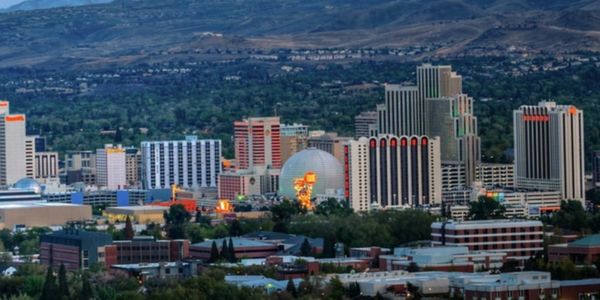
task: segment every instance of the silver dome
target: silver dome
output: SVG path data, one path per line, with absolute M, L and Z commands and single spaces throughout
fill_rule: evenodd
M 290 199 L 295 199 L 294 180 L 297 178 L 303 178 L 306 173 L 311 171 L 317 174 L 317 182 L 313 188 L 313 196 L 320 194 L 326 194 L 326 190 L 338 190 L 343 189 L 343 166 L 334 156 L 324 151 L 313 148 L 308 148 L 295 154 L 286 161 L 281 171 L 279 179 L 279 194 Z
M 19 180 L 13 185 L 14 190 L 15 189 L 22 190 L 31 190 L 38 194 L 42 194 L 42 188 L 40 184 L 35 180 L 30 178 L 23 178 Z

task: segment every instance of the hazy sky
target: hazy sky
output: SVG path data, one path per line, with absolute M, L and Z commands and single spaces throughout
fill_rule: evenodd
M 25 1 L 23 0 L 0 0 L 0 8 L 6 8 L 18 3 Z

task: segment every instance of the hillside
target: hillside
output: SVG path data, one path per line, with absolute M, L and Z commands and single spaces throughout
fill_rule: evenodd
M 511 46 L 550 51 L 600 50 L 600 0 L 489 0 L 366 0 L 358 1 L 342 0 L 290 1 L 184 0 L 127 0 L 106 4 L 12 12 L 0 14 L 0 25 L 3 29 L 0 33 L 0 67 L 25 66 L 57 67 L 78 66 L 92 66 L 109 62 L 127 63 L 147 61 L 152 53 L 175 50 L 182 52 L 206 48 L 225 48 L 230 49 L 253 48 L 267 49 L 276 48 L 373 47 L 398 47 L 436 43 L 443 45 L 434 55 L 454 55 L 478 49 L 503 50 Z M 25 2 L 43 2 L 47 0 L 29 0 Z M 215 37 L 207 32 L 223 34 Z
M 26 0 L 12 5 L 11 5 L 3 11 L 12 11 L 33 10 L 46 9 L 59 7 L 80 6 L 98 4 L 108 3 L 113 0 Z

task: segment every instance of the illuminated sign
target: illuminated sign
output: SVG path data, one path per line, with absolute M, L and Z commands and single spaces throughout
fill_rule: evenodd
M 9 103 L 8 101 L 0 101 L 0 107 L 8 107 Z
M 569 112 L 571 115 L 575 115 L 577 113 L 577 109 L 573 106 L 570 106 L 569 111 Z
M 539 122 L 548 122 L 549 120 L 549 116 L 545 115 L 524 115 L 523 118 L 524 121 Z
M 5 121 L 8 122 L 14 122 L 25 121 L 25 115 L 19 114 L 21 115 L 9 115 L 5 116 Z

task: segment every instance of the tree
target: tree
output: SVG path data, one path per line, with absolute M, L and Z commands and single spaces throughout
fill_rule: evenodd
M 287 227 L 291 219 L 291 217 L 299 212 L 297 205 L 295 205 L 290 201 L 288 199 L 284 199 L 280 204 L 272 207 L 271 210 L 271 214 L 273 221 L 275 224 L 273 230 L 279 232 L 287 233 Z
M 478 220 L 499 219 L 504 218 L 505 209 L 500 203 L 489 197 L 481 196 L 478 200 L 473 202 L 469 203 L 470 208 L 469 211 L 469 218 L 473 220 Z
M 209 261 L 211 263 L 213 263 L 219 260 L 220 259 L 219 254 L 218 247 L 217 249 L 216 241 L 213 241 L 211 248 L 210 256 Z
M 228 248 L 229 260 L 231 263 L 235 263 L 237 260 L 235 253 L 235 251 L 233 243 L 231 236 L 229 239 Z
M 335 237 L 331 235 L 329 235 L 324 238 L 324 242 L 323 249 L 322 257 L 327 258 L 331 258 L 335 257 L 336 253 L 335 246 L 336 240 L 335 242 Z
M 309 279 L 305 279 L 300 282 L 300 283 L 297 290 L 298 297 L 306 296 L 311 294 L 314 288 L 312 284 Z
M 40 300 L 51 300 L 56 299 L 57 292 L 56 279 L 53 272 L 51 265 L 50 267 L 48 267 L 41 295 Z
M 315 210 L 315 214 L 319 214 L 327 216 L 333 215 L 346 216 L 352 214 L 352 209 L 348 205 L 346 201 L 341 202 L 334 198 L 328 198 L 327 200 L 321 203 L 317 206 Z
M 297 290 L 295 285 L 292 279 L 290 278 L 288 281 L 286 288 L 286 291 L 290 293 L 292 296 L 297 297 Z
M 83 274 L 82 279 L 82 288 L 79 296 L 79 300 L 88 300 L 93 298 L 93 290 L 90 282 L 89 275 L 87 272 Z
M 220 256 L 221 259 L 224 260 L 228 261 L 230 258 L 230 256 L 228 252 L 228 248 L 227 243 L 225 239 L 223 239 L 222 242 Z
M 242 230 L 240 222 L 236 219 L 234 220 L 233 220 L 229 226 L 229 235 L 232 236 L 236 237 L 242 235 Z
M 164 217 L 166 226 L 167 235 L 172 239 L 185 239 L 185 225 L 191 218 L 190 212 L 187 212 L 184 206 L 180 204 L 175 204 L 170 207 L 169 211 L 164 213 Z
M 300 250 L 301 255 L 304 256 L 308 256 L 312 255 L 312 247 L 310 243 L 307 238 L 305 238 L 301 245 Z
M 135 235 L 130 217 L 129 218 L 129 214 L 126 218 L 126 222 L 124 230 L 124 233 L 125 239 L 129 240 L 133 239 L 134 235 Z
M 61 264 L 58 275 L 58 297 L 62 299 L 70 299 L 70 294 L 67 279 L 66 269 L 64 265 L 65 264 Z
M 352 282 L 354 283 L 350 283 L 348 287 L 347 294 L 348 297 L 353 299 L 361 295 L 360 285 L 356 282 Z
M 580 201 L 567 200 L 569 201 L 561 201 L 561 209 L 556 213 L 554 215 L 551 222 L 561 228 L 579 231 L 587 227 L 587 216 L 585 211 Z
M 419 272 L 420 269 L 419 268 L 417 264 L 418 263 L 412 262 L 408 264 L 407 271 L 412 273 L 415 272 Z
M 345 294 L 346 294 L 346 290 L 343 285 L 343 283 L 339 280 L 340 279 L 336 276 L 331 279 L 329 283 L 329 287 L 330 293 L 328 298 L 331 299 L 343 299 Z

